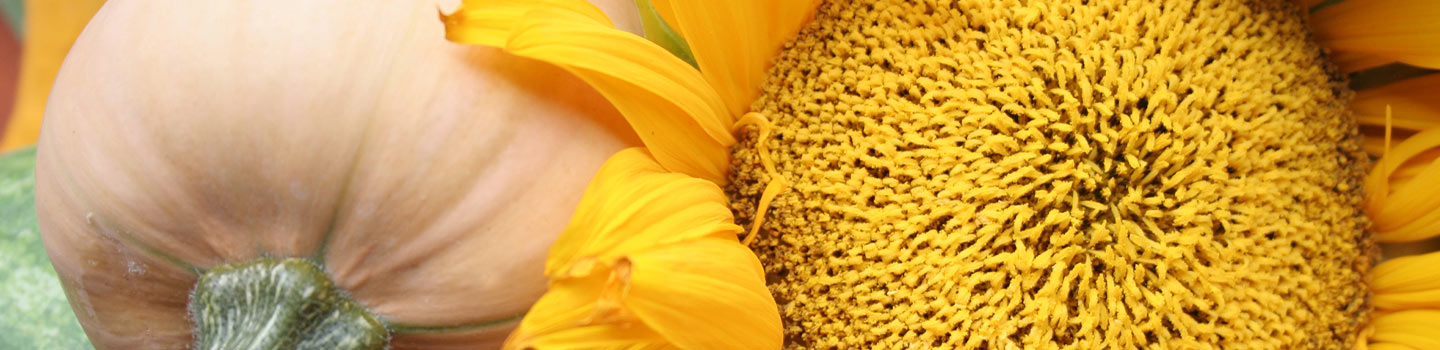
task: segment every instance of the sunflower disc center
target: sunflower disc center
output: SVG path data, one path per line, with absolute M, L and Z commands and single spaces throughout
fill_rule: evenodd
M 1363 275 L 1375 256 L 1361 204 L 1361 180 L 1368 165 L 1348 103 L 1351 93 L 1306 32 L 1302 11 L 1288 2 L 1212 0 L 966 1 L 829 0 L 774 64 L 761 98 L 751 106 L 774 122 L 774 135 L 765 141 L 779 171 L 795 187 L 776 198 L 756 245 L 785 318 L 788 344 L 798 348 L 1346 348 L 1355 342 L 1368 315 Z M 752 140 L 737 143 L 730 196 L 742 221 L 751 214 L 767 180 Z

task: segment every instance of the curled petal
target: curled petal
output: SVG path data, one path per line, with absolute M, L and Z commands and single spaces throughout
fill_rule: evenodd
M 664 346 L 668 344 L 659 334 L 637 322 L 596 322 L 597 302 L 605 289 L 605 283 L 609 281 L 606 273 L 598 273 L 586 277 L 561 280 L 552 284 L 549 290 L 528 312 L 518 328 L 507 338 L 504 349 L 621 349 L 633 347 L 651 348 Z
M 613 156 L 592 181 L 570 225 L 551 249 L 546 271 L 552 282 L 550 290 L 534 307 L 508 342 L 512 347 L 644 347 L 670 345 L 688 349 L 778 349 L 782 338 L 778 310 L 765 285 L 763 272 L 756 256 L 735 239 L 741 229 L 734 224 L 723 193 L 714 183 L 665 170 L 642 149 L 632 147 Z
M 1416 134 L 1395 145 L 1388 153 L 1378 161 L 1365 180 L 1367 194 L 1365 210 L 1367 214 L 1375 224 L 1377 240 L 1384 242 L 1401 242 L 1421 240 L 1440 234 L 1440 197 L 1431 195 L 1433 187 L 1440 183 L 1440 161 L 1425 158 L 1426 154 L 1440 148 L 1440 129 L 1431 129 Z M 1403 181 L 1395 176 L 1400 173 L 1414 173 Z
M 779 349 L 783 338 L 778 309 L 764 282 L 764 274 L 757 258 L 745 247 L 732 238 L 705 238 L 650 250 L 633 256 L 632 286 L 625 304 L 639 318 L 678 347 L 688 349 Z
M 546 274 L 552 278 L 562 277 L 572 269 L 583 270 L 596 263 L 611 263 L 624 256 L 667 244 L 709 236 L 734 238 L 742 230 L 734 222 L 723 191 L 713 183 L 681 174 L 666 172 L 644 149 L 632 148 L 620 152 L 610 158 L 591 182 L 567 228 L 552 247 L 547 263 Z
M 623 114 L 659 163 L 667 169 L 723 184 L 727 179 L 730 146 L 736 141 L 728 130 L 733 121 L 720 97 L 695 68 L 646 39 L 614 28 L 595 7 L 581 0 L 552 0 L 532 2 L 531 1 L 471 1 L 455 13 L 445 17 L 448 38 L 456 42 L 499 47 L 514 55 L 531 58 L 557 65 L 573 73 L 593 86 Z
M 456 42 L 501 47 L 513 32 L 526 17 L 527 13 L 538 8 L 547 8 L 564 9 L 555 13 L 567 19 L 588 22 L 613 28 L 613 24 L 600 9 L 585 1 L 543 0 L 519 1 L 512 0 L 490 1 L 480 1 L 468 0 L 454 13 L 441 16 L 447 31 L 447 38 Z

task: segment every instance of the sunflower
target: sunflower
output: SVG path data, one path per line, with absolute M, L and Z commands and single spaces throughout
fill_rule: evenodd
M 474 0 L 444 18 L 451 41 L 489 46 L 563 67 L 595 87 L 623 113 L 646 147 L 617 153 L 597 175 L 545 265 L 550 288 L 507 341 L 507 348 L 669 347 L 730 349 L 811 348 L 1213 348 L 1440 348 L 1440 256 L 1424 242 L 1440 233 L 1440 200 L 1429 193 L 1440 180 L 1440 97 L 1440 5 L 1394 0 L 1347 0 L 1336 2 L 1113 0 L 1030 2 L 1011 0 L 658 1 L 641 3 L 650 40 L 616 30 L 602 12 L 580 0 Z

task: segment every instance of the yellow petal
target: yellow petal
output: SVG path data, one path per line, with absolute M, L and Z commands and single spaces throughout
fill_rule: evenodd
M 526 12 L 547 6 L 564 9 L 560 14 L 568 16 L 574 15 L 573 19 L 593 21 L 598 24 L 613 27 L 613 23 L 609 19 L 598 7 L 583 1 L 545 0 L 522 1 L 510 0 L 491 1 L 479 0 L 465 0 L 456 13 L 441 16 L 447 28 L 447 36 L 451 41 L 489 46 L 503 46 L 513 29 L 519 26 Z
M 686 349 L 779 349 L 783 338 L 778 308 L 765 286 L 764 275 L 758 260 L 748 249 L 731 238 L 705 238 L 666 246 L 633 255 L 632 287 L 625 304 L 637 317 L 678 347 Z
M 1372 343 L 1367 345 L 1367 350 L 1422 350 L 1416 348 L 1405 345 L 1393 343 Z
M 1393 343 L 1420 349 L 1440 349 L 1440 321 L 1440 310 L 1409 310 L 1376 316 L 1372 321 L 1371 326 L 1375 333 L 1369 337 L 1371 341 L 1379 343 Z
M 1391 193 L 1377 211 L 1370 212 L 1370 217 L 1376 222 L 1376 229 L 1383 232 L 1397 230 L 1408 225 L 1423 217 L 1440 210 L 1440 196 L 1435 196 L 1426 189 L 1433 189 L 1436 185 L 1440 185 L 1440 162 L 1431 161 L 1430 163 L 1410 165 L 1419 169 L 1407 183 L 1401 185 L 1392 180 L 1390 184 Z
M 1420 240 L 1440 234 L 1440 198 L 1431 195 L 1433 188 L 1440 185 L 1440 162 L 1432 161 L 1428 163 L 1412 164 L 1411 160 L 1425 155 L 1429 150 L 1440 149 L 1440 129 L 1431 129 L 1414 135 L 1397 144 L 1388 154 L 1380 159 L 1365 180 L 1367 195 L 1365 209 L 1376 226 L 1376 239 L 1385 242 L 1396 242 Z M 1404 167 L 1423 167 L 1411 178 L 1399 184 L 1392 176 Z
M 1385 110 L 1387 105 L 1393 109 L 1392 125 L 1395 129 L 1419 131 L 1440 126 L 1440 74 L 1432 74 L 1405 80 L 1366 90 L 1358 91 L 1352 103 L 1352 107 L 1361 123 L 1366 125 L 1385 126 Z
M 606 97 L 626 118 L 659 163 L 667 169 L 723 184 L 727 179 L 730 146 L 736 141 L 727 130 L 733 121 L 720 98 L 695 69 L 655 44 L 638 36 L 614 29 L 593 6 L 579 0 L 531 1 L 468 1 L 463 8 L 445 18 L 448 38 L 458 42 L 501 47 L 515 55 L 541 60 L 564 68 L 588 82 Z
M 623 256 L 662 245 L 708 236 L 733 237 L 742 231 L 733 221 L 723 190 L 713 183 L 681 174 L 665 172 L 643 149 L 633 148 L 622 151 L 611 157 L 592 180 L 568 226 L 552 247 L 547 261 L 546 274 L 552 278 L 564 277 L 570 270 L 578 268 L 582 273 L 592 265 L 609 263 Z
M 1394 58 L 1362 51 L 1332 51 L 1331 61 L 1335 63 L 1346 73 L 1354 73 L 1380 67 L 1398 61 Z
M 778 310 L 766 287 L 758 259 L 735 239 L 741 229 L 734 222 L 721 189 L 712 182 L 666 171 L 641 148 L 621 150 L 606 163 L 592 181 L 568 227 L 555 243 L 547 260 L 546 274 L 553 280 L 550 290 L 531 311 L 508 343 L 516 347 L 573 348 L 584 344 L 609 347 L 670 345 L 688 349 L 777 349 L 781 338 Z
M 603 272 L 582 278 L 565 279 L 552 283 L 549 290 L 530 310 L 515 331 L 507 338 L 504 349 L 567 349 L 662 348 L 668 344 L 659 334 L 637 322 L 595 323 L 592 319 L 607 277 Z
M 60 66 L 70 47 L 89 20 L 103 5 L 104 0 L 30 0 L 25 2 L 26 16 L 20 72 L 18 80 L 15 104 L 0 141 L 0 152 L 6 151 L 35 143 L 38 139 L 45 103 Z
M 758 96 L 761 84 L 772 60 L 784 45 L 811 17 L 820 0 L 753 0 L 687 1 L 653 0 L 655 8 L 688 42 L 701 71 L 723 98 L 731 116 L 738 116 L 748 111 L 750 105 Z
M 1379 310 L 1400 310 L 1416 308 L 1440 308 L 1440 267 L 1440 251 L 1427 254 L 1401 257 L 1386 261 L 1376 266 L 1367 277 L 1367 283 L 1374 294 L 1373 303 Z
M 1400 62 L 1428 68 L 1440 68 L 1440 19 L 1440 1 L 1388 0 L 1347 0 L 1323 8 L 1313 14 L 1311 22 L 1316 36 L 1321 44 L 1335 51 L 1336 60 L 1348 73 L 1390 62 Z

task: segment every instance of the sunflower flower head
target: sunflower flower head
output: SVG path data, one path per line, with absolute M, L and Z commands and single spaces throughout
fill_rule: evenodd
M 589 82 L 623 113 L 645 146 L 617 154 L 598 175 L 546 266 L 552 284 L 507 343 L 512 348 L 714 348 L 763 349 L 788 348 L 1345 348 L 1402 349 L 1440 347 L 1440 252 L 1384 257 L 1378 243 L 1408 243 L 1440 235 L 1440 198 L 1430 194 L 1440 182 L 1440 73 L 1440 5 L 1399 0 L 1300 1 L 1162 0 L 1019 1 L 1015 0 L 639 1 L 648 28 L 667 23 L 674 27 L 646 31 L 661 45 L 615 30 L 600 11 L 580 0 L 474 0 L 445 18 L 449 38 L 557 64 Z M 1409 77 L 1378 83 L 1352 83 L 1384 72 L 1409 71 Z M 740 242 L 739 217 L 752 234 Z
M 940 348 L 1128 348 L 1159 344 L 1165 347 L 1281 348 L 1354 343 L 1367 316 L 1363 275 L 1377 252 L 1365 232 L 1368 222 L 1359 208 L 1366 158 L 1346 102 L 1351 92 L 1307 36 L 1300 10 L 1287 3 L 1207 1 L 972 2 L 864 0 L 830 2 L 779 59 L 754 109 L 771 117 L 776 135 L 767 141 L 780 172 L 793 179 L 794 189 L 778 197 L 757 250 L 779 279 L 772 284 L 797 347 L 838 348 L 929 346 Z M 732 192 L 739 213 L 752 213 L 766 176 L 749 142 L 738 143 Z
M 767 39 L 746 42 L 753 55 L 729 55 L 717 60 L 716 50 L 698 50 L 690 63 L 645 38 L 616 30 L 606 15 L 595 6 L 580 0 L 467 0 L 459 10 L 442 16 L 450 40 L 502 48 L 508 53 L 556 64 L 590 83 L 622 112 L 646 147 L 624 151 L 611 158 L 593 180 L 566 230 L 553 246 L 545 269 L 551 286 L 506 341 L 507 349 L 600 348 L 775 349 L 781 346 L 781 325 L 774 300 L 764 285 L 764 273 L 756 256 L 736 239 L 742 228 L 736 225 L 721 186 L 727 181 L 730 147 L 736 140 L 730 131 L 745 103 L 758 93 L 758 85 L 748 82 L 764 75 L 761 67 L 786 36 L 755 28 L 749 32 Z M 656 23 L 661 15 L 690 17 L 709 9 L 692 2 L 673 7 L 659 0 L 647 15 Z M 810 7 L 808 1 L 772 7 L 807 11 L 785 11 L 788 25 L 796 28 Z M 743 6 L 733 8 L 719 4 L 732 16 L 766 12 Z M 743 2 L 750 7 L 771 8 L 758 2 Z

